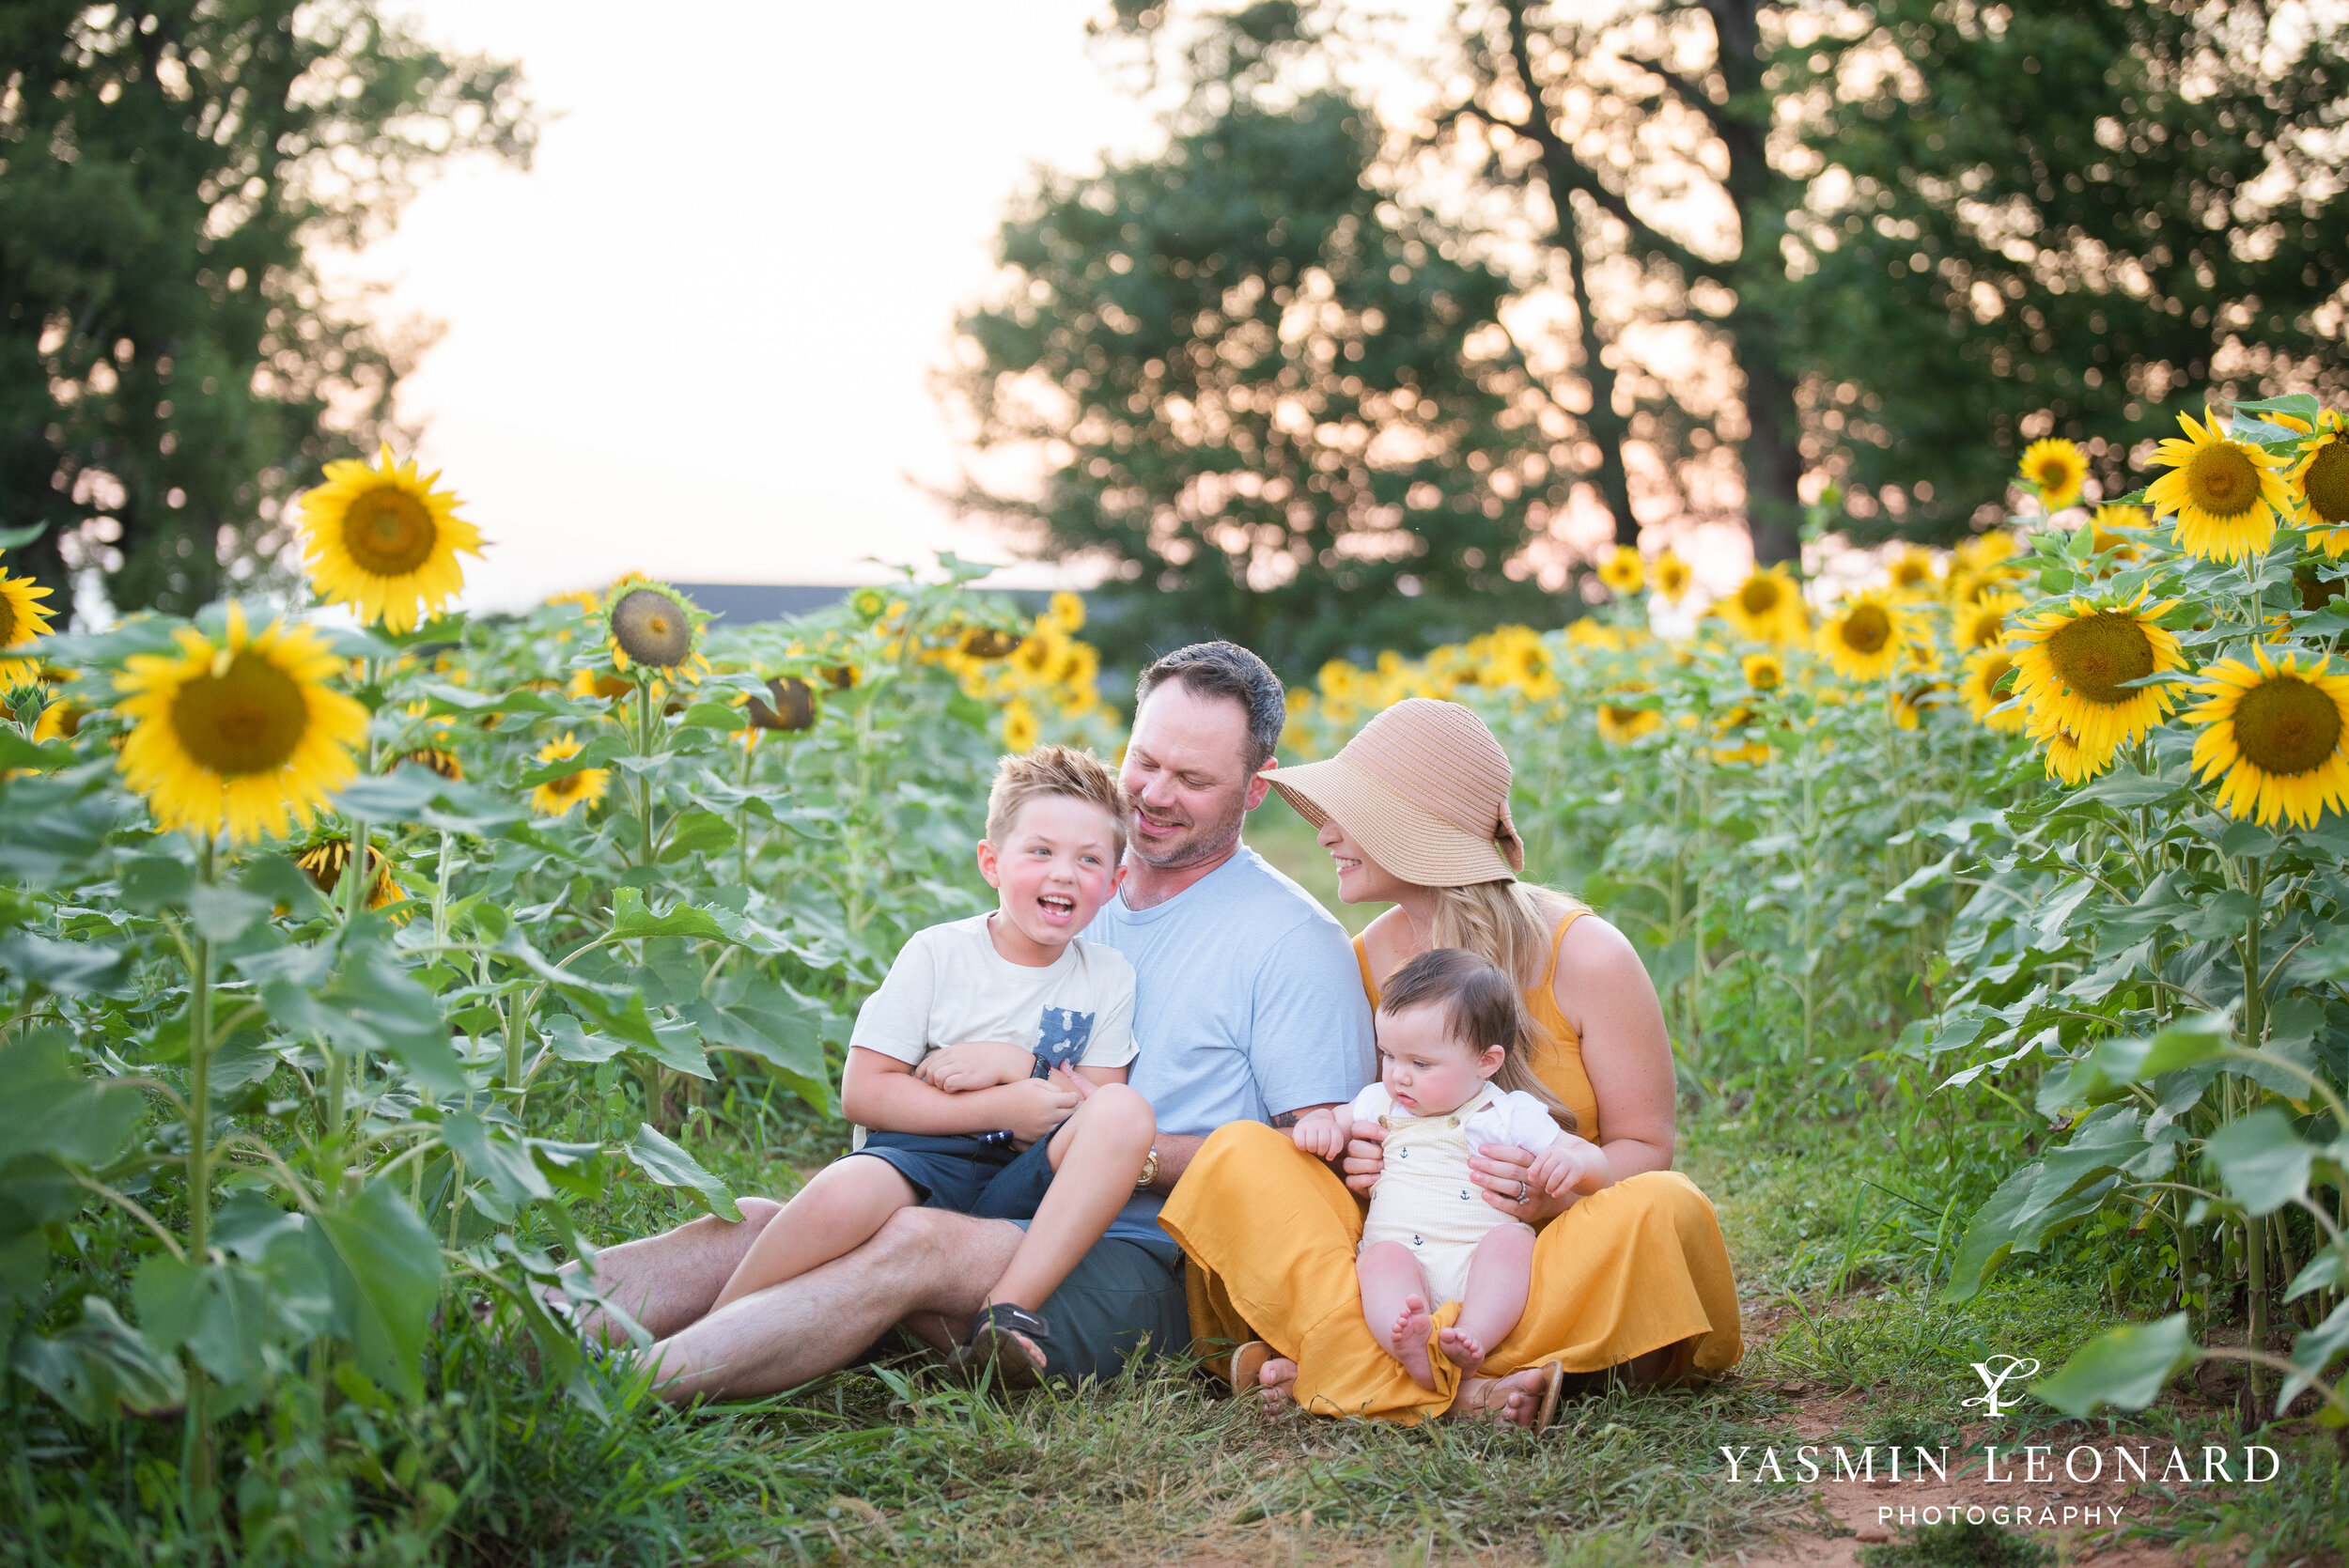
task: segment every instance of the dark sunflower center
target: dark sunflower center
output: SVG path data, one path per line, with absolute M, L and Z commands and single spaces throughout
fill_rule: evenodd
M 1919 563 L 1904 562 L 1895 567 L 1892 577 L 1895 585 L 1905 588 L 1916 586 L 1927 580 L 1928 568 Z
M 1766 664 L 1756 668 L 1751 674 L 1750 684 L 1755 691 L 1765 691 L 1774 690 L 1781 683 L 1782 672 L 1774 665 Z
M 397 488 L 382 486 L 365 491 L 350 504 L 344 520 L 344 544 L 355 562 L 369 574 L 383 577 L 404 576 L 416 570 L 428 559 L 437 541 L 437 531 L 430 511 L 419 499 Z
M 2004 625 L 2003 613 L 1983 613 L 1976 615 L 1967 629 L 1967 644 L 1969 648 L 1984 647 L 1998 642 Z
M 2118 706 L 2138 694 L 2123 684 L 2154 673 L 2155 650 L 2143 629 L 2130 616 L 2100 611 L 2072 622 L 2053 633 L 2046 644 L 2054 674 L 2077 694 L 2093 703 Z
M 1738 598 L 1741 607 L 1748 614 L 1758 615 L 1769 613 L 1780 606 L 1781 590 L 1777 582 L 1769 579 L 1764 578 L 1750 581 L 1740 588 Z
M 2042 458 L 2035 471 L 2036 481 L 2043 490 L 2053 492 L 2067 489 L 2070 481 L 2070 471 L 2067 462 L 2060 455 Z
M 642 587 L 622 597 L 612 612 L 612 630 L 618 644 L 632 660 L 657 668 L 670 668 L 684 662 L 691 649 L 692 629 L 679 606 L 665 594 Z
M 20 621 L 14 601 L 6 592 L 0 592 L 0 647 L 13 646 L 18 640 Z
M 1612 724 L 1619 726 L 1630 726 L 1647 710 L 1608 705 L 1602 710 Z
M 2312 612 L 2341 596 L 2345 585 L 2340 579 L 2320 579 L 2311 568 L 2305 567 L 2295 572 L 2295 581 L 2303 612 Z
M 790 732 L 803 731 L 812 727 L 816 717 L 814 691 L 807 682 L 796 677 L 777 677 L 767 683 L 772 704 L 754 696 L 749 702 L 749 713 L 754 726 L 763 729 Z
M 2279 776 L 2299 775 L 2322 765 L 2336 753 L 2343 728 L 2339 706 L 2325 691 L 2292 675 L 2278 675 L 2247 692 L 2238 703 L 2232 722 L 2235 738 L 2246 757 L 2264 771 Z
M 181 688 L 171 707 L 171 722 L 181 746 L 200 766 L 218 776 L 236 777 L 272 771 L 288 761 L 308 726 L 308 710 L 301 689 L 294 678 L 261 656 L 248 651 L 236 654 L 224 673 L 200 675 Z
M 2205 447 L 2196 454 L 2186 469 L 2186 488 L 2190 500 L 2202 510 L 2215 516 L 2232 518 L 2249 511 L 2259 496 L 2258 469 L 2239 447 L 2229 443 Z
M 544 786 L 555 799 L 568 799 L 576 794 L 583 787 L 587 771 L 583 769 L 549 781 Z
M 1978 688 L 1986 696 L 1997 696 L 1999 685 L 2014 668 L 2012 659 L 2001 653 L 1985 660 L 1982 668 Z
M 2349 521 L 2349 443 L 2336 438 L 2319 448 L 2304 476 L 2305 492 L 2310 511 L 2327 524 L 2337 526 Z
M 1854 608 L 1844 620 L 1839 634 L 1844 645 L 1857 653 L 1871 655 L 1880 652 L 1891 639 L 1892 628 L 1890 617 L 1880 606 L 1863 604 Z

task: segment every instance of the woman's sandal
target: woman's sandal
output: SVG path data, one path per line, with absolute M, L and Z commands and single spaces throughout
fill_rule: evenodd
M 1533 1431 L 1545 1431 L 1553 1424 L 1560 1406 L 1564 1378 L 1564 1370 L 1561 1360 L 1551 1359 L 1541 1364 L 1540 1401 Z
M 1565 1375 L 1562 1361 L 1552 1358 L 1538 1366 L 1539 1381 L 1532 1390 L 1520 1390 L 1537 1399 L 1536 1419 L 1528 1429 L 1536 1432 L 1547 1430 L 1555 1421 L 1561 1403 Z M 1507 1393 L 1499 1389 L 1505 1377 L 1495 1377 L 1488 1380 L 1471 1409 L 1483 1420 L 1505 1423 Z
M 991 1367 L 996 1386 L 1004 1389 L 1028 1389 L 1041 1385 L 1051 1343 L 1047 1320 L 1009 1303 L 993 1303 L 975 1315 L 966 1338 L 946 1358 L 947 1369 L 966 1381 L 974 1382 Z M 1036 1359 L 1032 1359 L 1023 1341 L 1034 1347 Z
M 1253 1393 L 1259 1389 L 1262 1368 L 1273 1356 L 1272 1348 L 1264 1341 L 1252 1340 L 1241 1344 L 1233 1351 L 1223 1370 L 1235 1396 Z

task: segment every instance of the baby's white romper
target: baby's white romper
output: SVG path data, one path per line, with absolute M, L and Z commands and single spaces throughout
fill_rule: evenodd
M 1376 1121 L 1388 1129 L 1381 1174 L 1372 1190 L 1361 1247 L 1392 1240 L 1408 1246 L 1424 1269 L 1435 1296 L 1429 1310 L 1464 1297 L 1471 1254 L 1478 1242 L 1499 1226 L 1520 1223 L 1483 1201 L 1483 1191 L 1470 1178 L 1468 1162 L 1473 1151 L 1496 1142 L 1541 1153 L 1562 1131 L 1539 1100 L 1521 1091 L 1501 1091 L 1488 1082 L 1465 1106 L 1443 1115 L 1415 1116 L 1400 1109 L 1381 1082 L 1373 1081 L 1349 1107 L 1354 1120 Z

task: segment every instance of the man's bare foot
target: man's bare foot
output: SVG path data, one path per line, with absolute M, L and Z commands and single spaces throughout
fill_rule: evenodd
M 1398 1315 L 1389 1336 L 1389 1348 L 1415 1382 L 1423 1389 L 1434 1389 L 1435 1378 L 1427 1349 L 1431 1315 L 1424 1299 L 1412 1294 L 1405 1298 L 1404 1310 Z
M 1444 1418 L 1453 1420 L 1487 1420 L 1529 1429 L 1537 1425 L 1546 1385 L 1546 1371 L 1536 1366 L 1499 1378 L 1464 1377 L 1457 1394 Z
M 1295 1406 L 1295 1385 L 1299 1373 L 1297 1362 L 1277 1357 L 1267 1360 L 1259 1371 L 1258 1383 L 1261 1408 L 1267 1415 L 1277 1416 L 1286 1413 Z
M 1439 1352 L 1465 1374 L 1473 1374 L 1479 1371 L 1488 1354 L 1476 1339 L 1455 1327 L 1449 1327 L 1439 1330 L 1438 1341 Z

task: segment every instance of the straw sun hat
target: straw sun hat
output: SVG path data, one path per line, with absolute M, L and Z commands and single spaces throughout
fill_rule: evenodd
M 1334 819 L 1378 866 L 1409 883 L 1446 888 L 1513 877 L 1524 864 L 1523 846 L 1507 812 L 1512 772 L 1506 753 L 1481 719 L 1461 704 L 1412 697 L 1396 703 L 1373 718 L 1334 757 L 1271 771 L 1271 786 L 1316 829 Z

